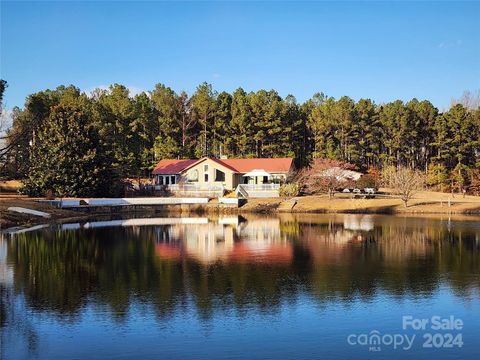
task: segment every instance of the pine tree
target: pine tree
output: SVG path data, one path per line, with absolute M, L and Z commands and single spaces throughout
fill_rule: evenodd
M 157 113 L 153 103 L 145 92 L 134 97 L 134 115 L 132 123 L 130 125 L 130 129 L 136 141 L 133 146 L 137 155 L 134 171 L 140 176 L 148 176 L 156 162 L 154 155 L 153 146 L 156 138 L 158 125 L 157 124 Z
M 198 122 L 201 127 L 199 141 L 201 144 L 197 151 L 197 156 L 207 156 L 212 154 L 211 142 L 210 138 L 214 130 L 214 122 L 216 106 L 216 93 L 213 89 L 211 84 L 205 82 L 198 86 L 195 93 L 192 97 L 192 101 L 194 112 Z
M 170 88 L 162 84 L 157 84 L 151 94 L 151 99 L 156 110 L 157 122 L 157 128 L 154 147 L 154 157 L 157 161 L 164 158 L 176 158 L 180 156 L 182 149 L 181 145 L 182 137 L 181 128 L 177 125 L 181 116 L 178 102 L 179 100 L 175 92 Z
M 232 112 L 232 96 L 226 92 L 222 92 L 217 96 L 216 103 L 216 110 L 214 118 L 214 128 L 212 145 L 213 149 L 213 154 L 218 157 L 227 153 L 227 138 L 232 135 L 229 130 L 231 126 Z
M 226 146 L 228 150 L 228 153 L 234 156 L 241 156 L 246 157 L 254 155 L 253 136 L 253 127 L 251 117 L 251 108 L 248 101 L 246 92 L 242 88 L 238 88 L 233 94 L 232 98 L 231 115 L 232 119 L 228 130 L 231 136 L 226 139 Z
M 135 117 L 133 100 L 129 96 L 129 91 L 124 85 L 114 84 L 105 92 L 99 97 L 99 108 L 96 113 L 102 118 L 98 120 L 102 137 L 108 145 L 108 151 L 113 153 L 115 161 L 112 165 L 123 177 L 136 176 L 138 172 L 137 156 L 135 143 L 138 141 L 137 134 L 132 132 L 131 124 Z
M 372 166 L 375 167 L 379 164 L 380 147 L 381 129 L 374 103 L 369 99 L 360 99 L 355 105 L 355 121 L 356 125 L 355 129 L 353 142 L 355 149 L 355 154 L 359 157 L 354 162 L 359 168 L 365 170 Z
M 24 182 L 23 192 L 31 196 L 44 196 L 46 192 L 52 190 L 56 196 L 67 196 L 80 197 L 113 195 L 118 188 L 118 180 L 110 165 L 112 160 L 105 155 L 103 144 L 100 140 L 98 130 L 91 121 L 85 98 L 78 100 L 77 104 L 72 103 L 62 104 L 53 107 L 50 115 L 44 126 L 35 136 L 31 149 L 31 166 L 28 176 Z

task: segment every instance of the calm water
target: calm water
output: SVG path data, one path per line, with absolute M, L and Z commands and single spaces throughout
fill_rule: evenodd
M 164 218 L 138 219 L 72 224 L 3 235 L 0 239 L 1 359 L 99 359 L 104 358 L 191 359 L 247 358 L 252 359 L 388 358 L 421 357 L 479 359 L 480 352 L 480 220 L 473 218 L 453 219 L 358 215 L 288 215 L 280 217 Z M 425 328 L 412 328 L 426 318 Z M 439 321 L 445 328 L 437 329 Z

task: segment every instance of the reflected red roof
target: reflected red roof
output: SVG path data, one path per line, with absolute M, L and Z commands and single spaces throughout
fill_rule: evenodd
M 260 169 L 273 173 L 288 173 L 292 166 L 293 160 L 292 158 L 255 158 L 233 159 L 220 159 L 212 158 L 210 159 L 228 168 L 237 173 L 246 173 L 253 170 Z M 200 163 L 207 158 L 197 160 L 188 159 L 184 160 L 174 160 L 166 159 L 159 162 L 151 174 L 178 174 L 197 163 Z
M 160 258 L 165 259 L 177 260 L 181 258 L 182 253 L 180 248 L 169 244 L 165 244 L 161 243 L 155 245 L 155 252 Z
M 228 262 L 239 263 L 252 263 L 277 264 L 287 264 L 291 262 L 293 258 L 293 248 L 291 244 L 269 244 L 262 248 L 258 248 L 247 242 L 240 242 L 235 244 L 232 249 L 224 249 L 227 251 L 221 251 L 213 258 L 206 260 L 202 258 L 201 253 L 184 251 L 178 244 L 166 243 L 157 243 L 155 246 L 155 252 L 158 257 L 165 260 L 174 260 L 178 261 L 184 257 L 194 257 L 203 262 L 211 262 L 221 260 Z
M 293 250 L 291 245 L 279 244 L 269 244 L 265 249 L 260 249 L 252 248 L 248 242 L 242 242 L 240 243 L 236 243 L 230 255 L 229 260 L 234 262 L 251 263 L 281 264 L 290 263 L 293 257 Z

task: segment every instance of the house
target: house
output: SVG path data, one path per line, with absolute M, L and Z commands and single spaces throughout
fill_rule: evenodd
M 197 160 L 188 159 L 180 160 L 163 159 L 159 162 L 152 173 L 155 177 L 155 189 L 160 190 L 167 190 L 173 193 L 192 194 L 201 194 L 209 196 L 215 196 L 222 195 L 225 190 L 235 190 L 240 197 L 263 197 L 278 196 L 278 191 L 280 184 L 285 182 L 293 167 L 293 158 L 265 158 L 221 159 L 205 157 Z

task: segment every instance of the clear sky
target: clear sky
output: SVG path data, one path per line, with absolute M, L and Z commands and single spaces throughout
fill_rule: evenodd
M 408 100 L 414 97 L 431 100 L 438 108 L 448 107 L 451 98 L 460 96 L 464 90 L 480 90 L 480 2 L 206 2 L 38 2 L 34 3 L 1 1 L 1 76 L 10 83 L 5 96 L 6 108 L 23 105 L 26 96 L 33 92 L 63 84 L 73 84 L 85 90 L 118 82 L 136 91 L 152 89 L 157 82 L 164 83 L 177 91 L 185 90 L 190 93 L 203 81 L 211 82 L 216 90 L 232 91 L 241 85 L 246 91 L 274 88 L 283 96 L 292 93 L 301 102 L 320 91 L 336 98 L 346 94 L 356 100 L 365 96 L 381 103 L 397 99 Z

